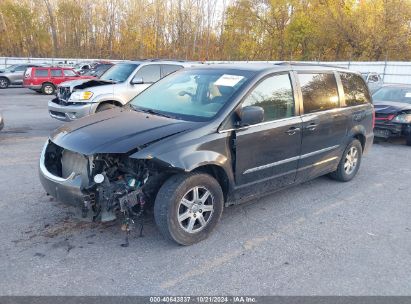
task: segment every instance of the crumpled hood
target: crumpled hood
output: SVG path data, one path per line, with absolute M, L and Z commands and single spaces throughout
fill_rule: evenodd
M 385 114 L 395 114 L 399 112 L 404 111 L 410 110 L 411 112 L 411 104 L 399 102 L 387 101 L 376 101 L 375 103 L 374 101 L 374 106 L 376 113 Z
M 91 155 L 97 153 L 126 153 L 132 150 L 184 131 L 194 128 L 195 123 L 184 121 L 138 112 L 125 108 L 118 108 L 102 112 L 66 124 L 53 132 L 49 139 L 56 144 L 66 149 L 86 155 Z
M 61 87 L 70 87 L 70 91 L 72 92 L 74 88 L 74 87 L 78 87 L 78 86 L 86 88 L 87 87 L 92 87 L 102 85 L 112 85 L 113 83 L 114 82 L 97 79 L 94 77 L 90 77 L 92 78 L 78 79 L 64 82 L 59 85 Z

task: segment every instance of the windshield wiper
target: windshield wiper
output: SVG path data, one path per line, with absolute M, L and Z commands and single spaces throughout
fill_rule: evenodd
M 130 105 L 134 110 L 150 114 L 165 117 L 170 118 L 174 118 L 173 116 L 169 115 L 156 111 L 152 109 L 148 109 L 142 108 L 135 106 L 134 106 L 130 104 Z

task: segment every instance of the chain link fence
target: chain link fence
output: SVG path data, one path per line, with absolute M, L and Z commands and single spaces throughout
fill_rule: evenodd
M 387 61 L 368 62 L 366 61 L 343 61 L 323 62 L 313 61 L 309 62 L 305 61 L 303 63 L 325 64 L 330 65 L 335 65 L 339 66 L 364 73 L 371 72 L 379 73 L 385 83 L 398 83 L 411 84 L 411 62 Z M 0 70 L 14 64 L 33 63 L 40 64 L 64 66 L 72 66 L 79 62 L 88 61 L 107 60 L 115 63 L 123 60 L 97 59 L 65 58 L 33 58 L 11 57 L 0 57 Z M 241 63 L 277 63 L 281 61 L 209 61 L 206 63 L 232 63 L 236 62 Z

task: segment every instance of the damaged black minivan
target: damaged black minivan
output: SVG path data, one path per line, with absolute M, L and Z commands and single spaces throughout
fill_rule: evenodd
M 327 174 L 339 181 L 349 181 L 355 176 L 360 166 L 362 157 L 373 142 L 373 107 L 368 89 L 360 74 L 336 67 L 289 64 L 238 64 L 226 65 L 218 64 L 178 71 L 157 82 L 130 101 L 125 107 L 106 111 L 67 124 L 52 133 L 42 152 L 40 162 L 40 178 L 46 192 L 61 201 L 78 207 L 84 217 L 91 217 L 97 221 L 110 221 L 123 214 L 126 225 L 152 206 L 156 224 L 165 237 L 183 245 L 189 245 L 205 239 L 216 226 L 222 214 L 223 207 L 255 197 Z

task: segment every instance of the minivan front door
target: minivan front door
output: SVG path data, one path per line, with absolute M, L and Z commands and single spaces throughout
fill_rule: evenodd
M 235 171 L 236 183 L 239 188 L 264 182 L 275 188 L 294 182 L 296 173 L 301 144 L 301 134 L 302 122 L 296 111 L 294 93 L 289 73 L 270 75 L 264 79 L 253 88 L 242 103 L 242 107 L 249 106 L 258 106 L 264 108 L 264 121 L 258 124 L 239 128 L 235 131 Z
M 302 136 L 301 155 L 298 167 L 297 181 L 300 181 L 313 178 L 329 171 L 338 163 L 339 157 L 347 131 L 347 111 L 339 107 L 339 97 L 335 75 L 333 72 L 315 73 L 308 73 L 304 72 L 298 74 L 299 81 L 302 93 L 304 115 L 301 116 L 303 121 Z

